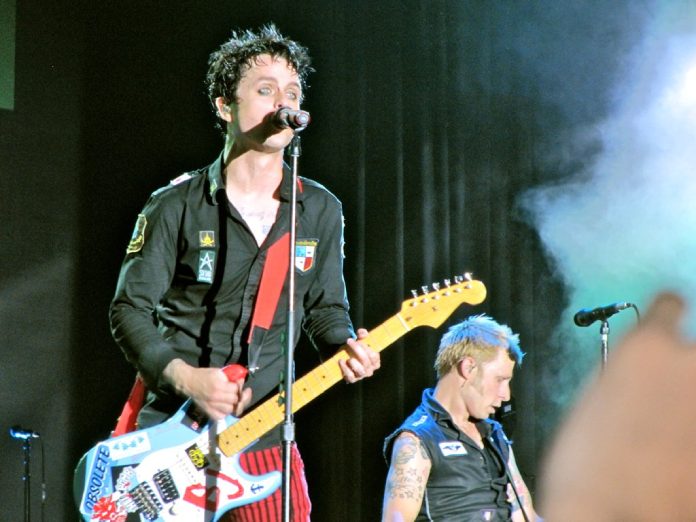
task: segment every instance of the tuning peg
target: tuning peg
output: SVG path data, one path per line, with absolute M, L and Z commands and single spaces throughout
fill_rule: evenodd
M 439 299 L 440 295 L 439 296 L 440 284 L 441 283 L 435 282 L 431 284 L 434 290 L 435 294 L 433 297 L 433 299 Z
M 474 279 L 471 274 L 471 272 L 464 272 L 464 274 L 462 277 L 462 282 L 466 281 L 470 283 L 474 280 Z M 471 288 L 471 285 L 466 285 L 464 288 L 468 289 Z
M 429 290 L 428 286 L 424 286 L 426 285 L 420 287 L 423 294 L 423 298 L 421 300 L 422 303 L 426 303 L 430 300 L 429 299 L 427 296 L 428 292 L 429 294 Z
M 419 297 L 417 291 L 418 290 L 412 289 L 410 290 L 413 297 L 413 298 L 417 299 Z

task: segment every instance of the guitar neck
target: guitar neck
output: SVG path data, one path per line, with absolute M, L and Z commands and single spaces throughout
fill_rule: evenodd
M 283 394 L 279 393 L 246 414 L 234 424 L 220 434 L 218 441 L 221 450 L 227 457 L 237 453 L 282 422 L 285 415 L 285 408 L 283 402 Z M 338 360 L 347 360 L 349 356 L 345 349 L 340 349 L 334 356 L 296 381 L 292 387 L 292 412 L 294 413 L 327 390 L 343 378 L 338 364 Z M 368 336 L 360 341 L 375 351 L 380 352 L 412 329 L 401 314 L 397 314 L 371 330 Z

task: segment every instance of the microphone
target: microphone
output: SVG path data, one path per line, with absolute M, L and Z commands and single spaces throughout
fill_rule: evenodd
M 627 308 L 635 306 L 633 304 L 626 302 L 620 302 L 592 309 L 582 309 L 577 312 L 574 317 L 574 321 L 577 326 L 584 327 L 588 326 L 598 320 L 602 320 L 603 321 L 615 314 Z
M 11 437 L 16 439 L 25 440 L 32 438 L 38 438 L 40 437 L 39 433 L 33 431 L 28 429 L 24 429 L 19 426 L 14 426 L 10 428 L 9 433 Z
M 281 129 L 290 128 L 294 130 L 303 130 L 310 122 L 310 116 L 308 112 L 300 110 L 294 110 L 287 107 L 281 107 L 272 114 L 270 120 L 273 125 Z

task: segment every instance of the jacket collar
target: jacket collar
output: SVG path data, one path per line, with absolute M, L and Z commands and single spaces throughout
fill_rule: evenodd
M 438 401 L 434 398 L 434 388 L 428 388 L 423 393 L 423 400 L 430 411 L 429 412 L 437 424 L 459 430 L 454 423 L 451 416 Z M 474 422 L 477 428 L 483 437 L 488 437 L 491 433 L 494 427 L 497 422 L 491 419 L 485 419 Z
M 218 204 L 218 198 L 224 195 L 225 186 L 223 152 L 218 157 L 207 169 L 207 195 L 210 203 L 214 205 Z M 283 175 L 280 187 L 280 195 L 281 201 L 289 202 L 291 198 L 291 190 L 292 174 L 289 166 L 283 162 Z M 302 203 L 304 199 L 303 185 L 302 178 L 298 178 L 297 182 L 298 186 L 296 195 L 298 203 Z M 221 190 L 223 194 L 218 194 Z

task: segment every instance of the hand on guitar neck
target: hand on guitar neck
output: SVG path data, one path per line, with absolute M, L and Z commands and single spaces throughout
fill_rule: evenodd
M 380 368 L 380 354 L 371 349 L 359 341 L 367 338 L 369 335 L 367 330 L 362 328 L 357 330 L 357 340 L 349 339 L 344 348 L 349 355 L 349 359 L 339 359 L 338 363 L 344 380 L 349 383 L 354 383 L 366 377 L 372 376 L 375 371 Z

